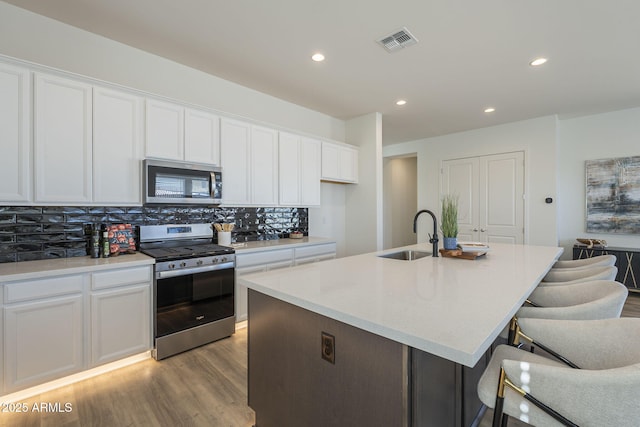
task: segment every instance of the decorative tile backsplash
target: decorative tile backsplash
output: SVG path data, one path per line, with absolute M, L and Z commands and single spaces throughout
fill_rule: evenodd
M 129 223 L 133 225 L 150 225 L 218 222 L 235 223 L 235 228 L 232 234 L 232 240 L 237 242 L 265 240 L 287 237 L 291 231 L 300 231 L 308 235 L 308 208 L 234 208 L 170 206 L 116 207 L 58 207 L 54 206 L 34 207 L 16 207 L 0 206 L 0 263 L 64 257 L 85 256 L 87 252 L 87 238 L 85 229 L 92 224 L 102 224 Z

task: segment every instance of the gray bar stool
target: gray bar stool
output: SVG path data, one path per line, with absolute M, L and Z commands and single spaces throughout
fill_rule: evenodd
M 590 427 L 614 426 L 619 427 L 637 427 L 640 423 L 640 406 L 636 401 L 640 388 L 640 318 L 630 318 L 595 320 L 559 320 L 523 318 L 519 320 L 523 336 L 536 341 L 544 341 L 545 346 L 561 356 L 563 361 L 528 352 L 512 346 L 501 345 L 497 347 L 478 384 L 478 395 L 483 403 L 494 410 L 493 427 L 506 426 L 508 418 L 512 417 L 535 426 L 556 426 L 560 425 Z
M 580 268 L 602 266 L 614 266 L 616 261 L 616 256 L 608 254 L 604 255 L 595 256 L 588 258 L 579 259 L 575 260 L 558 260 L 552 267 L 553 269 L 562 268 Z
M 595 266 L 597 267 L 581 268 L 551 269 L 546 275 L 540 283 L 539 286 L 549 286 L 583 282 L 597 280 L 615 280 L 617 273 L 617 267 L 613 266 Z
M 507 339 L 507 343 L 513 344 L 515 331 L 520 320 L 524 318 L 536 318 L 566 320 L 591 320 L 617 318 L 621 315 L 622 310 L 628 296 L 628 289 L 621 283 L 609 280 L 598 280 L 595 281 L 543 287 L 539 286 L 534 290 L 525 303 L 517 312 L 510 324 L 500 335 L 501 338 Z

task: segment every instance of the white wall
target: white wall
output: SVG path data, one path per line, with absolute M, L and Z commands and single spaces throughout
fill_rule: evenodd
M 329 237 L 336 240 L 337 248 L 337 257 L 345 257 L 347 253 L 345 236 L 346 232 L 346 227 L 345 220 L 346 216 L 345 199 L 345 189 L 348 185 L 326 182 L 321 182 L 321 198 L 322 202 L 321 207 L 309 208 L 309 234 L 313 236 L 322 237 Z
M 381 250 L 383 246 L 382 201 L 383 184 L 382 179 L 382 118 L 380 113 L 373 113 L 349 120 L 346 124 L 346 142 L 359 147 L 358 161 L 359 175 L 359 181 L 357 185 L 348 185 L 346 189 L 346 226 L 345 235 L 347 248 L 346 255 L 353 255 Z
M 416 244 L 417 237 L 412 230 L 413 219 L 417 211 L 417 157 L 403 157 L 401 158 L 388 158 L 384 160 L 383 167 L 384 182 L 383 197 L 384 249 Z
M 0 1 L 0 54 L 63 70 L 210 108 L 232 115 L 275 126 L 341 141 L 345 141 L 345 122 L 253 90 L 143 51 L 4 3 Z
M 416 153 L 418 158 L 418 209 L 429 209 L 439 213 L 440 169 L 443 160 L 517 151 L 525 151 L 525 229 L 525 243 L 536 245 L 557 245 L 556 204 L 546 204 L 544 200 L 548 197 L 556 198 L 556 136 L 557 122 L 555 116 L 517 122 L 399 144 L 384 147 L 383 153 L 385 157 L 390 157 Z M 431 233 L 431 221 L 425 216 L 418 223 L 418 242 L 427 242 L 427 233 Z
M 586 220 L 585 161 L 599 159 L 640 155 L 640 108 L 636 108 L 559 121 L 558 168 L 558 226 L 559 244 L 565 248 L 564 258 L 571 258 L 571 249 L 577 237 L 588 237 L 605 239 L 610 246 L 639 248 L 640 244 L 640 235 L 602 234 L 586 232 Z

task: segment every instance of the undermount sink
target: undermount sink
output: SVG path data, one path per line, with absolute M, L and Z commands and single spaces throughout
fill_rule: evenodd
M 415 260 L 432 255 L 431 252 L 411 250 L 405 250 L 401 251 L 387 254 L 379 255 L 379 257 L 408 261 Z

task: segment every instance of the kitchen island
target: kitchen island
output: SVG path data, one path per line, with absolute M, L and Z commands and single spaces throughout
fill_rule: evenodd
M 430 245 L 419 244 L 392 250 L 349 257 L 283 270 L 244 276 L 237 280 L 249 288 L 249 405 L 256 411 L 256 427 L 285 426 L 367 425 L 374 426 L 472 425 L 480 407 L 475 391 L 475 384 L 487 361 L 491 346 L 514 314 L 562 252 L 562 248 L 493 244 L 487 255 L 471 260 L 430 256 L 410 261 L 385 258 L 380 256 L 402 250 L 430 251 Z

